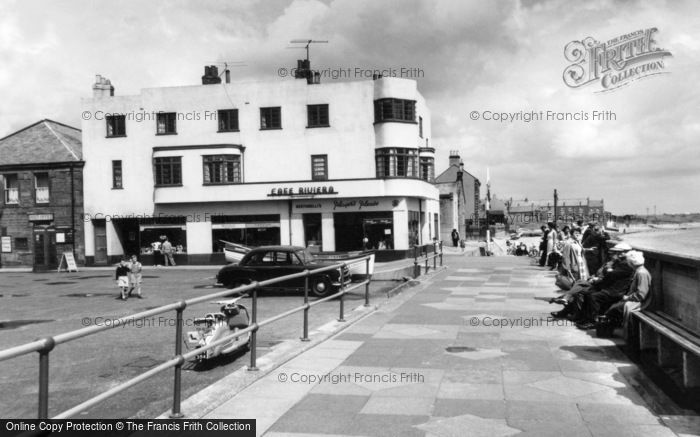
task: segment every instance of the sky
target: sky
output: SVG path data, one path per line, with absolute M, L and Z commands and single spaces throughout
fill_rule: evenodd
M 118 95 L 138 94 L 142 88 L 199 84 L 204 65 L 227 61 L 232 65 L 232 80 L 293 80 L 279 75 L 280 67 L 292 68 L 305 52 L 288 49 L 291 39 L 310 38 L 329 42 L 311 46 L 312 68 L 326 71 L 349 70 L 353 73 L 337 79 L 323 76 L 322 81 L 365 80 L 365 70 L 390 70 L 415 80 L 432 113 L 432 146 L 436 148 L 436 173 L 446 169 L 450 150 L 459 150 L 467 171 L 481 180 L 484 195 L 488 168 L 492 194 L 504 199 L 549 199 L 556 188 L 560 199 L 604 199 L 606 208 L 615 214 L 657 212 L 700 212 L 700 22 L 695 1 L 474 1 L 360 0 L 160 1 L 0 0 L 0 138 L 44 118 L 80 127 L 81 99 L 91 97 L 95 73 L 110 78 Z M 590 37 L 600 42 L 654 27 L 656 46 L 672 54 L 663 58 L 663 74 L 653 75 L 604 93 L 594 84 L 573 88 L 564 84 L 563 72 L 571 63 L 563 53 L 568 43 Z M 497 121 L 491 114 L 529 113 L 543 114 L 542 120 Z M 588 120 L 546 120 L 547 111 L 581 117 Z M 607 119 L 592 120 L 593 110 L 608 114 Z

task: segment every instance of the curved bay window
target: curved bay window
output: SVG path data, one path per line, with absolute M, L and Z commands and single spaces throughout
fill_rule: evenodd
M 203 155 L 203 176 L 205 185 L 214 184 L 220 184 L 241 183 L 241 175 L 240 156 L 236 155 Z
M 374 100 L 375 123 L 388 122 L 403 122 L 416 123 L 415 106 L 416 102 L 412 100 L 389 98 Z
M 430 157 L 420 157 L 420 178 L 426 181 L 430 182 L 434 182 L 434 158 Z
M 417 149 L 399 148 L 382 148 L 375 151 L 376 166 L 378 178 L 393 177 L 418 177 L 417 169 L 418 153 Z

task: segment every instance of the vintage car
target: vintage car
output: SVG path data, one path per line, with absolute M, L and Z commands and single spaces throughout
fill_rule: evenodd
M 250 250 L 238 264 L 230 264 L 222 268 L 218 273 L 216 279 L 227 288 L 231 288 L 257 281 L 261 281 L 301 272 L 307 269 L 311 270 L 339 263 L 318 261 L 306 248 L 294 246 L 262 246 Z M 309 279 L 310 294 L 321 297 L 331 294 L 339 289 L 341 276 L 339 268 L 311 275 Z M 306 278 L 302 277 L 266 286 L 264 289 L 280 290 L 278 289 L 303 291 Z M 346 285 L 352 281 L 349 270 L 346 265 L 343 270 L 343 279 Z

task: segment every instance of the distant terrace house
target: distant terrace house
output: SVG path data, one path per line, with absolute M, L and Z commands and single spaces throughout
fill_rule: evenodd
M 452 230 L 457 229 L 461 238 L 477 237 L 479 230 L 479 213 L 480 181 L 465 170 L 458 151 L 450 151 L 448 168 L 435 178 L 435 183 L 440 192 L 440 240 L 450 243 Z
M 138 95 L 115 96 L 113 84 L 99 75 L 93 87 L 93 97 L 83 101 L 83 109 L 97 115 L 82 124 L 86 168 L 85 214 L 88 218 L 85 229 L 87 262 L 96 265 L 113 262 L 124 254 L 140 254 L 146 264 L 153 259 L 152 245 L 165 235 L 175 247 L 177 263 L 223 263 L 222 241 L 248 245 L 293 244 L 327 252 L 361 250 L 366 235 L 368 248 L 407 253 L 411 247 L 428 243 L 439 231 L 439 193 L 430 181 L 434 174 L 434 150 L 429 145 L 431 133 L 430 112 L 414 80 L 389 77 L 361 81 L 320 83 L 320 75 L 314 75 L 306 61 L 300 61 L 297 78 L 223 82 L 215 66 L 206 67 L 201 85 L 142 89 Z
M 604 211 L 604 200 L 585 198 L 587 199 L 559 199 L 557 203 L 557 209 L 558 223 L 570 224 L 580 220 L 585 223 L 596 222 L 603 224 L 610 218 L 610 213 Z M 507 210 L 509 216 L 508 220 L 512 227 L 516 228 L 521 226 L 525 227 L 529 224 L 540 224 L 545 223 L 554 219 L 554 204 L 553 199 L 549 200 L 532 201 L 526 199 L 522 200 L 509 200 L 509 206 Z
M 5 268 L 14 267 L 30 267 L 38 271 L 57 267 L 63 252 L 73 252 L 78 264 L 84 264 L 82 174 L 84 163 L 82 159 L 81 130 L 51 120 L 45 119 L 0 139 L 0 182 L 3 192 L 0 202 L 0 235 L 2 246 L 0 253 L 0 265 Z

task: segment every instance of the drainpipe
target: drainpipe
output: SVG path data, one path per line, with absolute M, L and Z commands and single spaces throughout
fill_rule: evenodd
M 70 165 L 71 190 L 71 233 L 72 237 L 71 248 L 75 258 L 75 237 L 76 239 L 75 230 L 75 191 L 74 170 L 74 166 Z
M 292 198 L 288 199 L 288 218 L 289 238 L 289 245 L 292 245 L 292 221 L 291 223 L 292 215 Z

